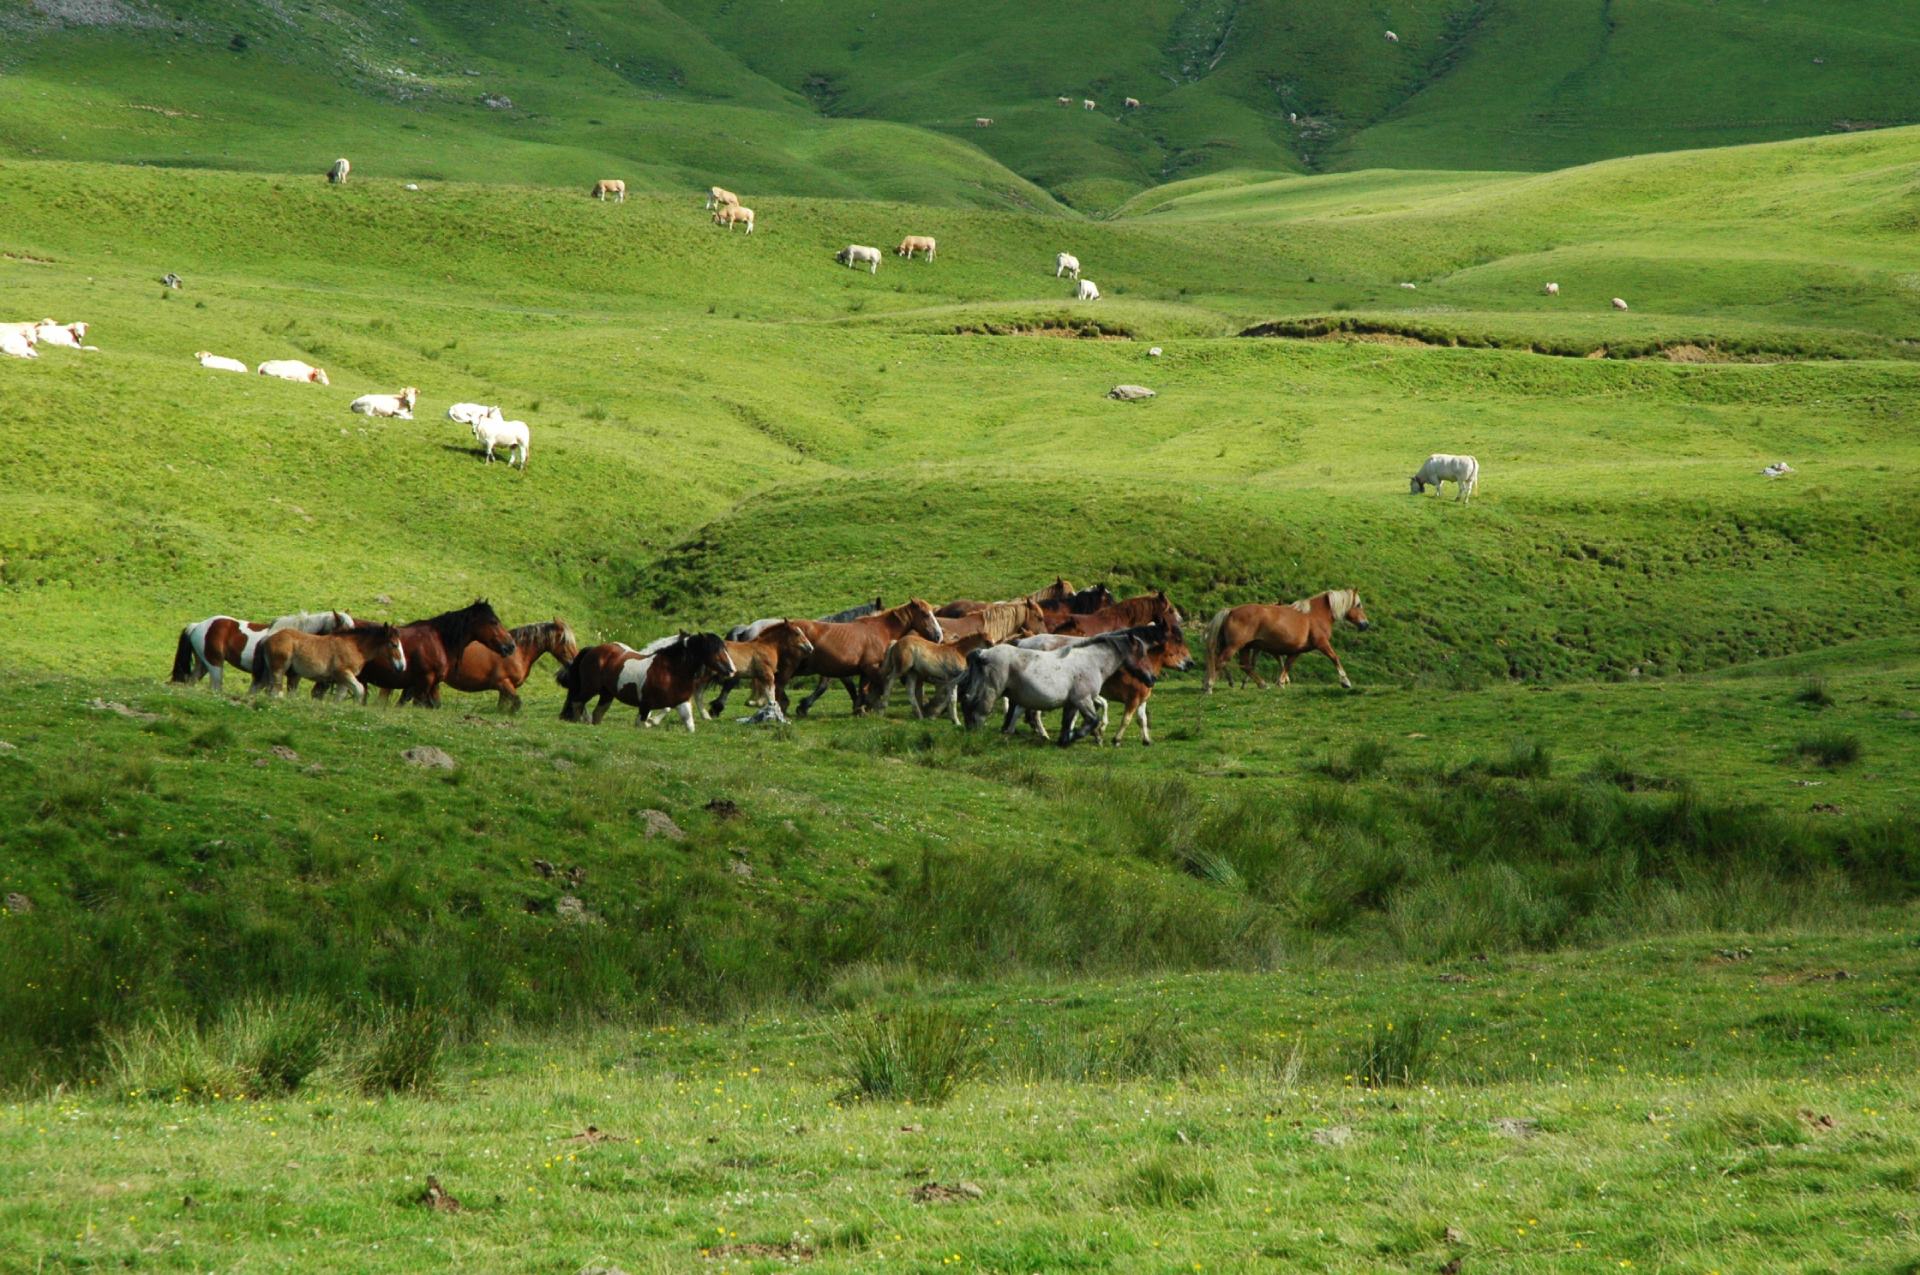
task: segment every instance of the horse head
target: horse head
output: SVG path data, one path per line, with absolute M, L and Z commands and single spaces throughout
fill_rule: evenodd
M 493 649 L 501 656 L 511 656 L 516 648 L 512 635 L 501 622 L 489 603 L 482 599 L 477 600 L 458 615 L 465 626 L 467 641 L 477 641 Z M 459 649 L 464 649 L 465 643 L 460 643 L 457 649 L 449 642 L 449 654 L 457 657 Z
M 1355 591 L 1348 590 L 1348 594 L 1352 602 L 1343 613 L 1342 618 L 1359 630 L 1364 631 L 1370 627 L 1370 621 L 1362 605 L 1360 595 Z
M 399 629 L 389 625 L 384 625 L 375 631 L 377 635 L 375 640 L 381 649 L 381 653 L 395 672 L 404 673 L 407 668 L 407 661 Z
M 685 662 L 693 669 L 721 679 L 735 678 L 738 671 L 726 647 L 725 642 L 717 633 L 686 634 L 682 633 L 680 646 L 686 658 Z
M 1150 687 L 1156 683 L 1156 676 L 1143 663 L 1148 653 L 1147 643 L 1138 636 L 1128 635 L 1122 641 L 1115 644 L 1122 654 L 1121 667 Z
M 1167 630 L 1161 649 L 1161 665 L 1163 670 L 1170 667 L 1178 671 L 1184 671 L 1191 666 L 1192 656 L 1181 625 L 1176 623 Z
M 901 608 L 909 630 L 936 643 L 941 642 L 943 638 L 941 627 L 932 607 L 925 601 L 916 597 L 911 599 Z

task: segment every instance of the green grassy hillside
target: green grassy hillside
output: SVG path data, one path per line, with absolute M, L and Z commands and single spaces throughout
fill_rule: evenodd
M 1887 126 L 1920 120 L 1920 91 L 1907 71 L 1920 38 L 1920 17 L 1899 0 L 1859 0 L 1839 15 L 1812 0 L 1736 6 L 1679 0 L 1572 0 L 1545 6 L 1505 0 L 1410 0 L 1362 9 L 1336 0 L 1166 0 L 1114 9 L 993 3 L 934 10 L 869 1 L 663 0 L 512 5 L 461 0 L 414 0 L 370 10 L 336 5 L 268 8 L 225 0 L 7 0 L 0 4 L 0 154 L 312 172 L 346 152 L 368 177 L 509 180 L 574 187 L 615 172 L 637 189 L 698 189 L 712 182 L 774 195 L 878 196 L 962 206 L 1109 209 L 1146 188 L 1199 173 L 1373 168 L 1548 169 L 1610 156 Z

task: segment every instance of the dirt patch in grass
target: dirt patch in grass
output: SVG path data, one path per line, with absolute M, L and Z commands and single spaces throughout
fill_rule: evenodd
M 1093 320 L 1080 321 L 1061 319 L 1057 320 L 1023 321 L 1016 320 L 1001 322 L 985 320 L 957 325 L 952 331 L 956 335 L 1017 336 L 1093 340 L 1132 341 L 1135 335 L 1130 329 Z
M 701 1254 L 709 1260 L 748 1259 L 774 1259 L 798 1262 L 811 1261 L 815 1255 L 814 1247 L 796 1242 L 789 1242 L 777 1244 L 754 1242 L 721 1245 L 703 1249 Z
M 917 1203 L 930 1204 L 969 1202 L 983 1198 L 985 1194 L 984 1190 L 975 1184 L 963 1181 L 950 1186 L 929 1181 L 914 1189 L 910 1194 L 912 1200 Z

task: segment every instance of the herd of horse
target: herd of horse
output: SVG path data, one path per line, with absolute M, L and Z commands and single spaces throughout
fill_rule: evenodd
M 975 729 L 999 708 L 1003 733 L 1013 734 L 1023 716 L 1036 736 L 1049 739 L 1041 714 L 1059 709 L 1061 747 L 1088 736 L 1104 743 L 1110 703 L 1123 708 L 1116 746 L 1137 718 L 1143 744 L 1152 744 L 1148 702 L 1162 673 L 1192 666 L 1184 615 L 1163 590 L 1117 600 L 1104 584 L 1081 589 L 1061 577 L 1042 589 L 1005 601 L 955 600 L 937 608 L 918 597 L 888 608 L 880 598 L 818 619 L 769 616 L 720 633 L 682 631 L 638 649 L 615 641 L 581 649 L 561 618 L 508 629 L 485 600 L 409 624 L 360 623 L 344 611 L 300 612 L 263 624 L 220 615 L 182 627 L 171 680 L 189 684 L 207 676 L 217 691 L 229 666 L 251 676 L 253 690 L 277 697 L 308 679 L 315 699 L 340 691 L 365 704 L 371 689 L 425 707 L 439 707 L 441 688 L 497 695 L 501 709 L 518 711 L 523 687 L 541 656 L 553 655 L 565 698 L 561 719 L 598 724 L 616 701 L 635 709 L 641 725 L 673 711 L 691 732 L 697 714 L 716 718 L 743 681 L 762 721 L 805 715 L 836 683 L 845 689 L 854 715 L 883 714 L 902 683 L 916 718 L 949 715 L 955 724 Z M 1330 642 L 1335 623 L 1370 626 L 1359 593 L 1334 589 L 1291 603 L 1242 605 L 1220 610 L 1204 626 L 1205 691 L 1237 670 L 1264 688 L 1253 664 L 1263 652 L 1281 661 L 1281 686 L 1299 655 L 1318 651 L 1334 663 L 1343 687 L 1353 685 Z M 789 697 L 790 683 L 811 676 L 818 682 L 797 705 Z M 711 687 L 716 693 L 702 709 L 699 698 Z

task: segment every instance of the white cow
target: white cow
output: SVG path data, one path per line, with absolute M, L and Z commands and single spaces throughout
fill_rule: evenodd
M 706 208 L 710 210 L 722 206 L 738 206 L 739 198 L 735 193 L 717 186 L 710 186 L 707 193 Z
M 1097 101 L 1090 99 L 1083 99 L 1082 104 L 1084 111 L 1093 111 L 1097 109 Z
M 1550 296 L 1558 296 L 1560 291 L 1560 287 L 1557 282 L 1547 282 L 1544 287 L 1544 294 Z
M 1420 495 L 1428 485 L 1440 493 L 1442 481 L 1454 481 L 1457 487 L 1457 501 L 1468 504 L 1478 485 L 1479 466 L 1476 459 L 1469 455 L 1431 454 L 1410 481 L 1411 494 Z
M 309 382 L 329 386 L 330 382 L 324 371 L 299 360 L 269 360 L 258 365 L 258 374 L 299 382 Z
M 866 264 L 870 266 L 870 274 L 876 274 L 882 255 L 877 247 L 851 244 L 834 255 L 835 259 L 845 264 L 850 268 L 855 268 L 859 265 Z
M 84 322 L 76 322 L 65 325 L 58 324 L 51 320 L 46 320 L 35 326 L 35 339 L 40 344 L 79 349 L 84 348 L 83 341 L 88 325 Z
M 196 352 L 194 356 L 204 368 L 242 373 L 248 373 L 248 367 L 239 360 L 213 354 L 207 351 Z
M 343 184 L 347 181 L 351 167 L 349 161 L 344 157 L 336 160 L 328 171 L 327 178 L 330 184 Z
M 412 409 L 417 402 L 418 392 L 415 387 L 407 387 L 396 394 L 366 394 L 350 402 L 350 411 L 371 416 L 412 419 Z
M 735 204 L 723 204 L 714 209 L 713 220 L 714 224 L 724 225 L 730 232 L 734 225 L 744 223 L 748 236 L 753 233 L 755 216 L 754 210 Z
M 1140 109 L 1142 104 L 1139 99 L 1131 97 L 1126 97 L 1122 100 L 1124 109 L 1135 110 Z
M 17 329 L 0 329 L 0 355 L 22 358 L 38 358 L 34 337 L 28 332 L 24 332 Z
M 496 446 L 506 446 L 509 450 L 508 463 L 517 465 L 524 470 L 530 449 L 530 429 L 524 421 L 506 421 L 493 416 L 472 422 L 472 431 L 476 441 L 484 445 L 486 463 L 492 463 Z
M 1065 252 L 1056 253 L 1056 278 L 1066 275 L 1078 280 L 1081 267 L 1077 257 Z
M 1612 308 L 1618 311 L 1627 311 L 1629 308 L 1628 303 L 1622 298 L 1616 297 L 1611 300 Z
M 1399 36 L 1393 31 L 1389 30 L 1385 32 L 1385 38 L 1388 42 L 1399 43 Z
M 471 425 L 483 419 L 503 419 L 499 405 L 484 405 L 476 403 L 456 403 L 449 407 L 446 418 L 456 422 Z
M 1077 284 L 1074 299 L 1080 301 L 1094 301 L 1100 299 L 1101 294 L 1096 284 L 1092 280 L 1080 279 Z

